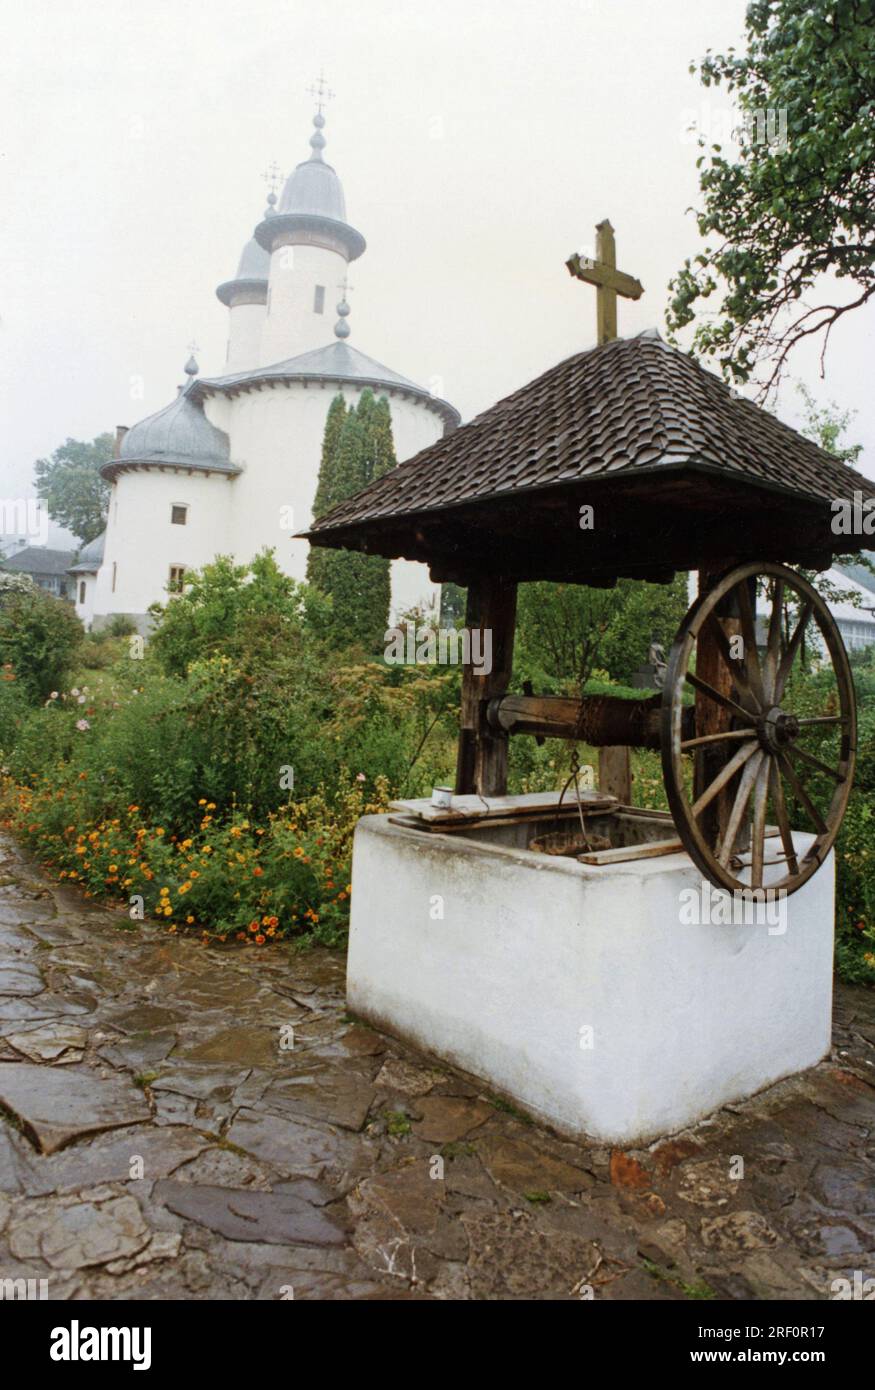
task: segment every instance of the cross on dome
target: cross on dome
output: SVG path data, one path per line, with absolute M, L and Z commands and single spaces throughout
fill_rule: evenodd
M 319 77 L 307 90 L 308 94 L 316 97 L 316 114 L 322 118 L 325 105 L 334 97 L 335 93 L 327 86 L 324 76 L 324 71 L 320 71 Z
M 277 190 L 282 181 L 282 175 L 277 162 L 273 159 L 261 176 L 263 180 L 268 186 L 269 190 L 267 201 L 268 203 L 268 215 L 275 205 L 277 201 Z

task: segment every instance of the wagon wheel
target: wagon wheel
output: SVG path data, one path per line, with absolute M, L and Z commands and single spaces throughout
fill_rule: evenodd
M 848 658 L 836 624 L 818 592 L 796 572 L 782 565 L 749 563 L 730 571 L 692 605 L 679 629 L 668 661 L 662 707 L 662 764 L 668 800 L 680 838 L 694 863 L 714 886 L 731 891 L 764 888 L 764 870 L 774 863 L 765 896 L 797 891 L 823 863 L 838 833 L 851 789 L 856 753 L 856 703 Z M 721 674 L 727 676 L 720 691 L 689 668 L 704 628 L 717 646 Z M 718 733 L 701 733 L 701 720 L 690 738 L 682 733 L 682 713 L 694 693 L 698 711 L 717 717 Z M 718 749 L 718 770 L 690 790 L 691 762 L 704 751 L 711 755 Z M 805 646 L 819 658 L 818 680 L 803 691 L 799 679 Z M 793 847 L 788 804 L 794 804 L 797 828 L 816 835 L 804 853 Z M 766 591 L 763 649 L 756 644 L 755 588 Z M 737 634 L 729 635 L 720 618 L 732 613 Z M 706 821 L 713 820 L 716 807 L 720 808 L 713 834 L 707 834 Z M 772 818 L 778 835 L 766 825 Z

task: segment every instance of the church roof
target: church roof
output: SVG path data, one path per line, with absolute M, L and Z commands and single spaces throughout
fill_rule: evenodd
M 298 164 L 285 183 L 278 205 L 278 214 L 301 213 L 321 216 L 342 222 L 346 221 L 345 197 L 340 180 L 334 168 L 323 160 L 320 153 Z
M 232 279 L 219 285 L 215 293 L 221 302 L 230 306 L 235 293 L 242 291 L 257 291 L 266 298 L 270 265 L 270 253 L 253 235 L 243 247 L 235 275 Z M 272 211 L 269 207 L 266 216 L 272 215 Z
M 347 222 L 345 199 L 341 182 L 334 168 L 323 159 L 325 118 L 320 112 L 313 117 L 314 131 L 310 139 L 311 155 L 297 165 L 285 183 L 276 209 L 259 224 L 255 231 L 256 240 L 269 251 L 273 248 L 276 236 L 288 233 L 299 240 L 324 239 L 341 249 L 347 260 L 354 260 L 362 254 L 366 245 L 364 237 Z
M 201 405 L 194 395 L 196 364 L 192 362 L 185 368 L 191 378 L 180 390 L 175 400 L 161 410 L 139 422 L 129 429 L 122 442 L 118 457 L 103 466 L 100 473 L 108 479 L 130 466 L 170 466 L 202 471 L 237 474 L 240 470 L 230 462 L 229 440 L 227 434 L 208 421 Z
M 0 568 L 10 572 L 18 572 L 31 575 L 54 576 L 62 576 L 66 574 L 73 552 L 41 546 L 27 546 L 6 559 L 0 558 Z
M 443 418 L 447 427 L 454 428 L 460 420 L 459 412 L 447 402 L 433 395 L 412 381 L 371 358 L 346 342 L 337 339 L 331 343 L 272 365 L 215 378 L 202 378 L 195 388 L 196 398 L 212 391 L 234 393 L 242 390 L 297 380 L 368 386 L 376 390 L 398 390 L 421 400 Z
M 307 537 L 314 543 L 427 561 L 446 576 L 479 566 L 518 577 L 576 577 L 600 571 L 615 575 L 699 567 L 704 558 L 743 557 L 751 546 L 760 547 L 751 558 L 793 560 L 847 552 L 854 543 L 831 532 L 833 498 L 875 497 L 875 486 L 763 409 L 736 394 L 688 355 L 667 346 L 653 329 L 637 338 L 616 340 L 566 359 L 454 432 L 421 451 L 315 522 Z M 576 521 L 583 498 L 596 508 L 596 526 L 587 534 Z
M 79 573 L 96 573 L 103 560 L 106 535 L 106 529 L 80 549 L 77 563 L 69 568 L 68 572 L 72 574 Z
M 235 279 L 261 279 L 268 281 L 270 265 L 270 255 L 258 242 L 253 235 L 242 250 L 236 273 Z

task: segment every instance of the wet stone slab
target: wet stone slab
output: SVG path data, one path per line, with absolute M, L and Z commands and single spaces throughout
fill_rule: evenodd
M 61 1069 L 22 1063 L 1 1063 L 0 1068 L 0 1105 L 16 1119 L 41 1152 L 52 1153 L 78 1137 L 148 1119 L 151 1113 L 146 1099 L 130 1080 L 113 1075 L 102 1077 L 91 1068 L 72 1066 Z
M 875 1261 L 875 994 L 839 985 L 836 994 L 836 1052 L 819 1067 L 719 1112 L 699 1127 L 629 1152 L 561 1140 L 458 1073 L 345 1016 L 343 953 L 204 946 L 147 924 L 132 932 L 126 918 L 42 879 L 10 840 L 0 836 L 0 1273 L 49 1278 L 53 1299 L 268 1299 L 416 1299 L 579 1300 L 586 1289 L 602 1300 L 829 1298 L 833 1282 Z

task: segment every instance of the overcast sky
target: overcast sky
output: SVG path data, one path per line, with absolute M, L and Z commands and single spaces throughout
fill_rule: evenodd
M 84 439 L 147 415 L 172 399 L 192 339 L 204 374 L 223 369 L 227 312 L 215 297 L 265 206 L 264 169 L 275 159 L 285 174 L 308 155 L 313 102 L 306 90 L 322 67 L 336 96 L 327 109 L 326 155 L 344 182 L 349 220 L 365 235 L 369 249 L 351 269 L 352 345 L 448 397 L 467 419 L 566 356 L 594 343 L 594 291 L 569 277 L 563 262 L 607 215 L 616 229 L 619 267 L 641 279 L 646 292 L 639 302 L 620 301 L 620 334 L 663 325 L 667 281 L 698 242 L 689 208 L 697 199 L 695 148 L 685 133 L 691 111 L 715 113 L 725 97 L 701 87 L 688 71 L 689 60 L 742 39 L 745 0 L 333 0 L 26 0 L 0 0 L 4 39 L 0 60 L 0 211 L 3 247 L 0 346 L 3 398 L 0 497 L 27 493 L 33 460 L 70 436 Z M 862 471 L 875 475 L 875 402 L 871 391 L 875 304 L 837 326 L 822 383 L 814 350 L 792 364 L 820 400 L 858 411 L 851 435 L 867 447 Z M 781 418 L 798 424 L 800 403 L 790 386 L 778 402 Z

